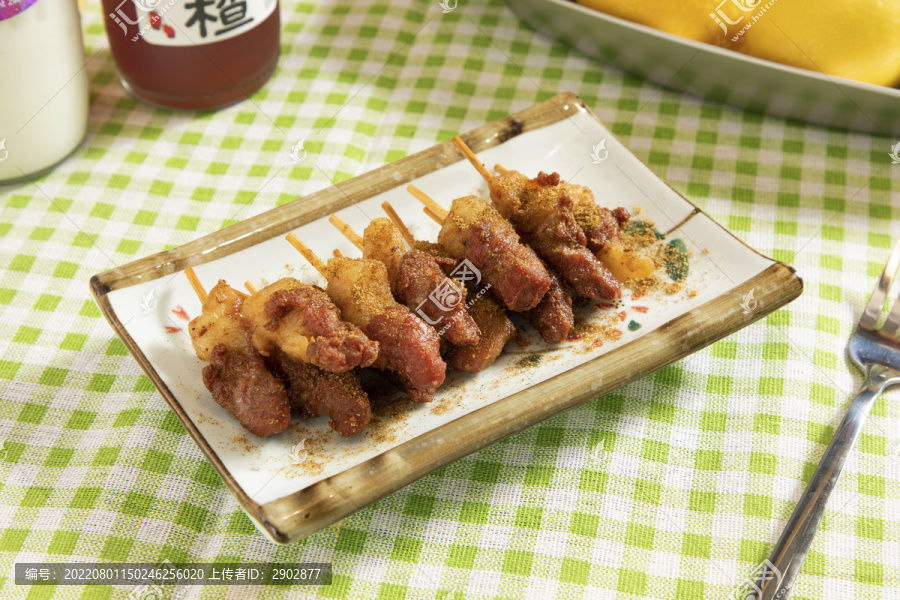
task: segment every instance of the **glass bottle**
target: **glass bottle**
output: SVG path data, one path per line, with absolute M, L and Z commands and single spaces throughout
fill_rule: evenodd
M 84 137 L 87 128 L 89 103 L 88 86 L 79 12 L 75 0 L 0 0 L 0 184 L 26 180 L 50 169 L 72 152 Z
M 107 35 L 122 83 L 135 97 L 153 104 L 180 109 L 212 109 L 232 104 L 249 96 L 263 85 L 274 72 L 279 53 L 280 27 L 278 0 L 102 0 Z

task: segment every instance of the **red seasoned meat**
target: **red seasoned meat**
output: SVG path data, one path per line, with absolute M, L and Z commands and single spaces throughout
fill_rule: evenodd
M 292 409 L 306 418 L 318 415 L 328 416 L 331 420 L 329 425 L 342 436 L 347 437 L 362 432 L 368 424 L 371 414 L 371 409 L 368 396 L 361 387 L 358 370 L 340 373 L 325 371 L 308 363 L 297 361 L 278 348 L 269 356 L 272 369 L 286 385 L 288 398 Z
M 551 276 L 551 286 L 538 305 L 529 312 L 529 321 L 538 331 L 546 342 L 551 343 L 560 342 L 567 339 L 570 331 L 574 326 L 574 314 L 572 308 L 572 300 L 569 294 L 561 285 L 559 280 L 552 271 L 548 271 Z
M 217 344 L 209 354 L 210 362 L 202 371 L 203 381 L 217 403 L 231 413 L 250 432 L 261 437 L 266 437 L 283 431 L 290 425 L 290 405 L 283 385 L 267 368 L 262 358 L 251 349 L 234 349 L 224 344 Z

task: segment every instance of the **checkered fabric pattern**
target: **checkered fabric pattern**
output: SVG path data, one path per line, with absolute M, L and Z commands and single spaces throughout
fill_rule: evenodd
M 436 1 L 284 1 L 281 63 L 273 79 L 249 100 L 216 113 L 186 114 L 148 107 L 129 96 L 117 81 L 97 0 L 87 2 L 84 27 L 92 103 L 88 138 L 70 159 L 34 183 L 0 188 L 0 596 L 11 599 L 127 597 L 128 588 L 15 586 L 10 576 L 14 562 L 115 561 L 324 561 L 333 563 L 333 586 L 164 589 L 180 598 L 510 598 L 725 598 L 767 556 L 861 380 L 844 349 L 899 227 L 892 222 L 900 209 L 900 166 L 892 166 L 887 152 L 896 140 L 759 116 L 660 88 L 591 60 L 531 31 L 499 0 L 464 0 L 446 15 Z M 271 544 L 259 534 L 88 297 L 88 278 L 96 272 L 175 246 L 425 148 L 563 91 L 575 91 L 657 173 L 758 251 L 795 265 L 807 285 L 801 299 L 723 341 L 640 380 L 447 466 L 335 525 L 286 548 Z M 877 404 L 835 493 L 792 596 L 799 599 L 900 599 L 900 394 L 889 391 Z M 302 139 L 309 156 L 296 166 L 288 153 Z

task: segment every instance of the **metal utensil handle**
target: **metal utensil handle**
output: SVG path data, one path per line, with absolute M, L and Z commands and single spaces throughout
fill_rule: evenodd
M 840 476 L 846 460 L 859 436 L 876 398 L 881 394 L 889 378 L 889 370 L 879 365 L 873 365 L 869 370 L 866 380 L 843 419 L 799 501 L 784 530 L 757 580 L 758 600 L 784 600 L 789 596 L 795 579 L 809 550 L 817 530 L 822 520 L 830 495 Z

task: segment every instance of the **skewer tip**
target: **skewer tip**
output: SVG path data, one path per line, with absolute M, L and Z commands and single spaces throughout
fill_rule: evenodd
M 452 142 L 463 155 L 467 159 L 483 178 L 486 182 L 490 183 L 494 177 L 477 158 L 474 153 L 462 139 L 461 137 L 457 135 L 453 138 Z
M 411 233 L 402 220 L 399 215 L 388 201 L 384 201 L 381 206 L 390 219 L 397 228 L 410 248 L 413 248 L 415 244 L 415 240 Z
M 443 218 L 430 208 L 426 205 L 423 209 L 424 213 L 431 218 L 440 225 L 443 225 L 445 219 Z
M 423 205 L 440 218 L 441 223 L 448 216 L 449 212 L 440 205 L 421 190 L 412 185 L 408 185 L 407 191 L 420 201 Z
M 351 227 L 336 214 L 331 214 L 328 221 L 343 235 L 361 251 L 363 248 L 363 239 Z
M 202 304 L 207 298 L 207 294 L 192 267 L 187 267 L 184 272 L 186 277 L 195 293 L 198 297 Z
M 293 233 L 288 233 L 285 238 L 324 278 L 328 279 L 328 269 L 324 262 L 305 244 Z

